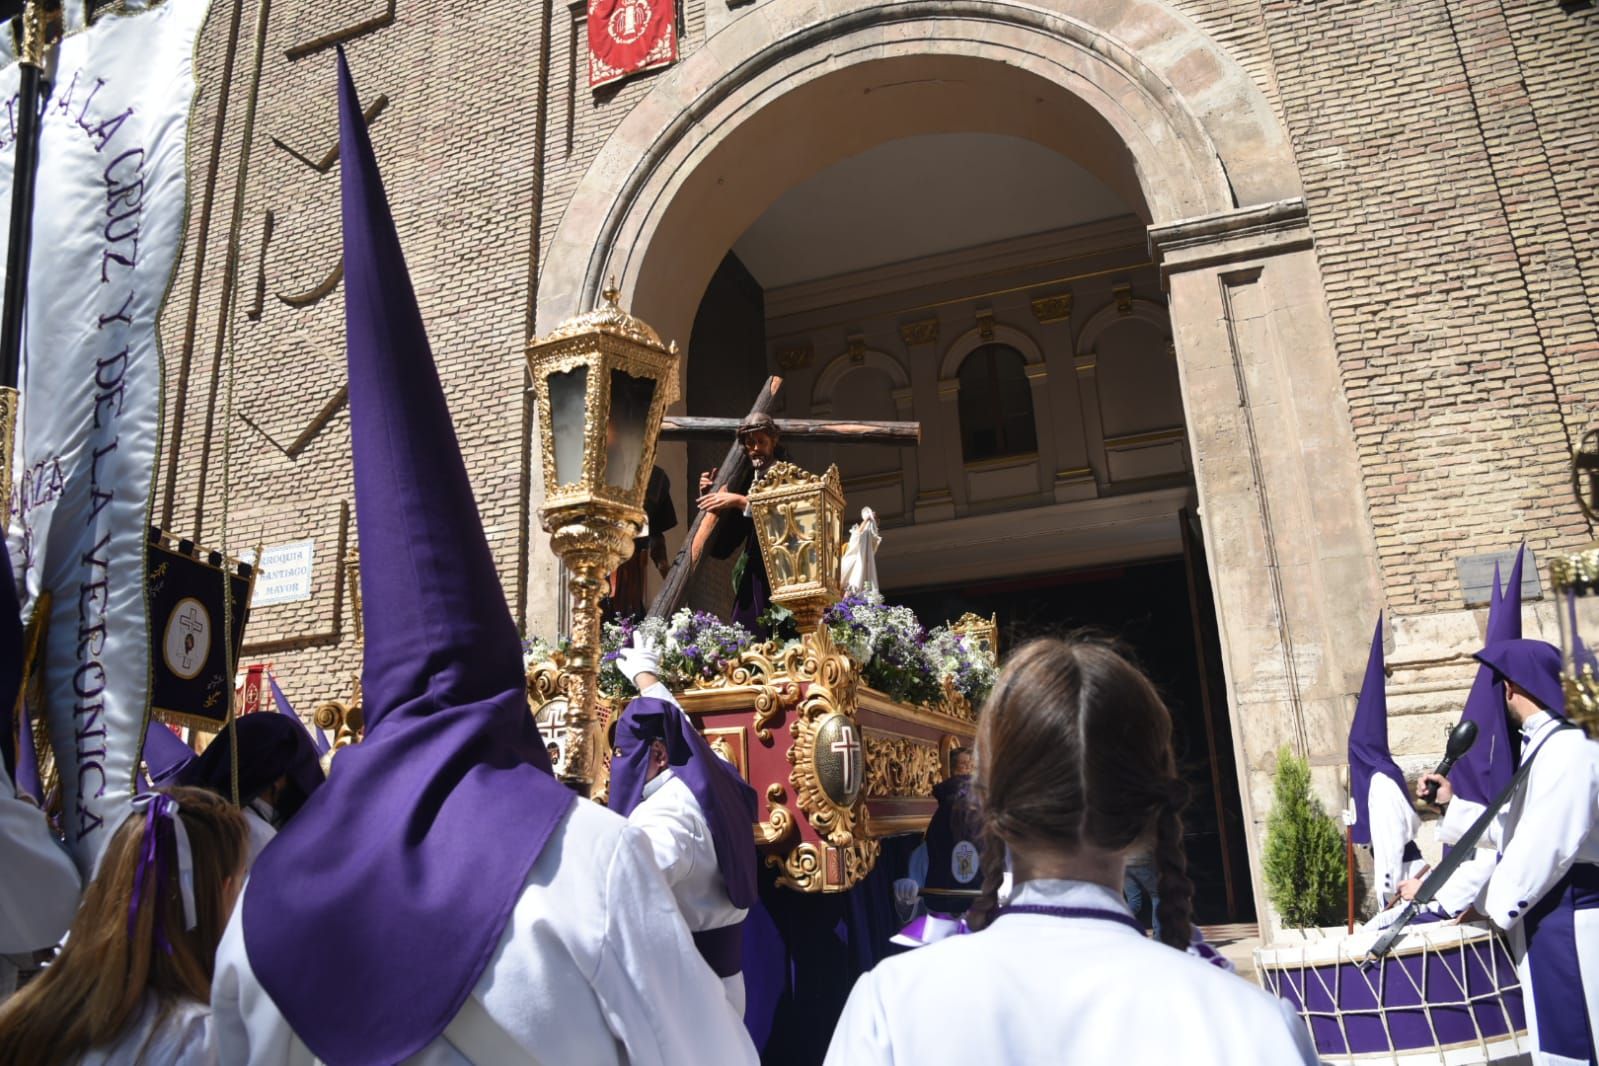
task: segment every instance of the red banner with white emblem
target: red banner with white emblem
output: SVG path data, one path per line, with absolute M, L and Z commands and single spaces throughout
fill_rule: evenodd
M 589 83 L 591 88 L 601 86 L 635 73 L 671 64 L 677 60 L 676 0 L 590 0 L 588 9 Z

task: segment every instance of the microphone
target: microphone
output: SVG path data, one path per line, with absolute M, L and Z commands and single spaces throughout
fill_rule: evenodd
M 1445 754 L 1434 772 L 1439 776 L 1447 776 L 1455 764 L 1473 745 L 1478 735 L 1478 726 L 1475 721 L 1461 720 L 1452 730 L 1447 741 Z M 1425 802 L 1434 803 L 1438 792 L 1438 783 L 1429 781 L 1426 785 L 1424 796 Z

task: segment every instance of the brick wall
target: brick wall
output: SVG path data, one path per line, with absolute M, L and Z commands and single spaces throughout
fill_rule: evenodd
M 315 536 L 318 551 L 312 600 L 261 610 L 251 626 L 249 660 L 274 659 L 292 700 L 304 709 L 341 689 L 358 662 L 348 603 L 338 604 L 340 529 L 354 545 L 347 419 L 336 395 L 343 381 L 341 289 L 332 273 L 338 262 L 336 127 L 332 42 L 343 39 L 373 121 L 373 135 L 491 544 L 514 610 L 529 568 L 538 582 L 553 573 L 531 510 L 538 474 L 529 467 L 521 347 L 529 333 L 554 326 L 531 317 L 539 262 L 578 183 L 613 129 L 661 75 L 644 75 L 594 94 L 587 87 L 582 5 L 485 0 L 469 5 L 391 4 L 383 0 L 217 0 L 199 50 L 190 236 L 163 324 L 169 385 L 165 469 L 157 493 L 157 520 L 212 547 L 222 539 L 224 465 L 231 485 L 225 546 L 231 551 Z M 1568 501 L 1563 453 L 1599 407 L 1594 299 L 1599 255 L 1599 124 L 1592 118 L 1599 58 L 1599 13 L 1555 0 L 1344 0 L 1314 4 L 1253 0 L 1175 0 L 1175 5 L 1235 57 L 1285 121 L 1303 174 L 1390 605 L 1404 614 L 1446 609 L 1458 602 L 1453 557 L 1501 548 L 1524 531 L 1536 549 L 1570 546 L 1590 532 Z M 723 0 L 689 0 L 681 51 L 690 55 L 728 15 Z M 556 620 L 537 618 L 528 628 L 552 634 Z

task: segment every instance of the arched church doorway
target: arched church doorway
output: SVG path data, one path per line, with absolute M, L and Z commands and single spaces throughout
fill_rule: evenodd
M 1343 737 L 1380 594 L 1373 546 L 1318 264 L 1292 150 L 1264 90 L 1193 23 L 1165 3 L 1083 5 L 1069 15 L 1008 0 L 768 0 L 736 18 L 637 97 L 577 184 L 540 266 L 538 322 L 552 324 L 592 306 L 612 275 L 634 313 L 689 347 L 684 386 L 695 414 L 742 414 L 738 405 L 708 411 L 718 379 L 735 380 L 744 405 L 767 370 L 788 371 L 787 411 L 934 412 L 941 426 L 912 455 L 850 454 L 852 500 L 892 517 L 883 583 L 908 594 L 1005 595 L 1003 582 L 1186 558 L 1185 583 L 1211 591 L 1223 726 L 1230 739 L 1257 913 L 1264 913 L 1258 868 L 1276 753 L 1284 745 L 1308 756 L 1325 801 L 1336 806 Z M 761 278 L 760 232 L 835 165 L 871 167 L 893 152 L 928 154 L 901 162 L 886 202 L 919 210 L 862 217 L 855 181 L 832 181 L 837 201 L 787 216 L 806 241 L 777 241 L 769 258 L 793 277 Z M 964 211 L 920 195 L 961 166 L 971 185 L 1023 196 L 1004 182 L 1041 173 L 1055 174 L 1026 229 L 985 230 L 932 245 L 971 222 Z M 740 287 L 746 298 L 722 353 L 707 352 L 706 309 Z M 895 239 L 901 259 L 851 260 L 832 223 L 848 218 L 873 249 Z M 662 454 L 680 494 L 703 462 L 676 445 Z M 983 556 L 993 530 L 1009 541 L 1002 574 Z M 557 596 L 530 580 L 531 605 Z M 976 247 L 1001 256 L 989 264 L 962 255 Z
M 1083 629 L 1123 640 L 1153 675 L 1172 706 L 1185 775 L 1194 793 L 1186 833 L 1201 922 L 1236 922 L 1254 917 L 1245 830 L 1201 536 L 1192 516 L 1197 503 L 1170 319 L 1138 210 L 1082 165 L 1053 149 L 1014 135 L 965 131 L 920 134 L 875 144 L 786 190 L 735 240 L 704 290 L 687 345 L 686 406 L 697 414 L 739 417 L 769 373 L 784 378 L 780 406 L 787 417 L 920 421 L 924 438 L 918 448 L 784 442 L 793 460 L 811 470 L 840 466 L 852 521 L 865 506 L 876 512 L 885 536 L 878 561 L 885 596 L 913 608 L 929 627 L 972 613 L 997 616 L 1006 644 Z M 727 613 L 733 585 L 726 564 L 703 563 L 689 598 L 695 607 Z M 685 482 L 718 465 L 726 444 L 688 445 Z

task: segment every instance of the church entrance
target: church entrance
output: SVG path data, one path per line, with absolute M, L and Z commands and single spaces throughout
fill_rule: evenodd
M 1250 866 L 1258 871 L 1276 753 L 1284 746 L 1307 756 L 1324 803 L 1338 807 L 1342 740 L 1379 597 L 1375 552 L 1314 244 L 1292 147 L 1261 87 L 1197 26 L 1164 3 L 1088 6 L 1067 16 L 1008 0 L 952 5 L 942 0 L 768 0 L 639 90 L 579 179 L 540 258 L 537 321 L 554 324 L 593 306 L 612 275 L 632 312 L 685 346 L 684 411 L 738 418 L 766 373 L 783 376 L 781 416 L 921 421 L 920 447 L 793 445 L 791 458 L 810 469 L 838 462 L 851 508 L 872 507 L 883 525 L 880 582 L 891 595 L 1150 565 L 1194 555 L 1188 511 L 1202 528 L 1214 610 L 1197 612 L 1219 647 L 1208 685 L 1225 690 L 1207 731 L 1185 731 L 1188 757 L 1230 744 L 1238 782 L 1222 784 L 1221 808 L 1241 807 Z M 708 462 L 678 443 L 660 452 L 681 503 Z M 691 602 L 716 608 L 730 577 L 707 569 L 691 591 Z M 1260 893 L 1260 879 L 1235 869 L 1235 895 Z M 529 604 L 560 598 L 530 576 Z
M 1187 819 L 1187 844 L 1203 923 L 1252 919 L 1254 905 L 1215 616 L 1194 508 L 1196 497 L 1170 316 L 1136 208 L 1071 158 L 1023 138 L 964 131 L 888 139 L 824 170 L 778 197 L 732 244 L 707 285 L 689 337 L 685 406 L 696 414 L 739 417 L 769 374 L 783 378 L 779 407 L 783 417 L 921 422 L 919 447 L 784 441 L 790 457 L 808 470 L 841 469 L 850 522 L 870 507 L 884 532 L 877 563 L 888 600 L 911 607 L 928 628 L 972 612 L 997 616 L 1006 645 L 1085 627 L 1127 643 L 1171 703 L 1183 767 L 1195 797 Z M 726 444 L 695 442 L 661 449 L 685 508 L 699 473 L 717 466 Z M 727 564 L 705 559 L 688 594 L 691 606 L 728 615 L 733 585 Z

